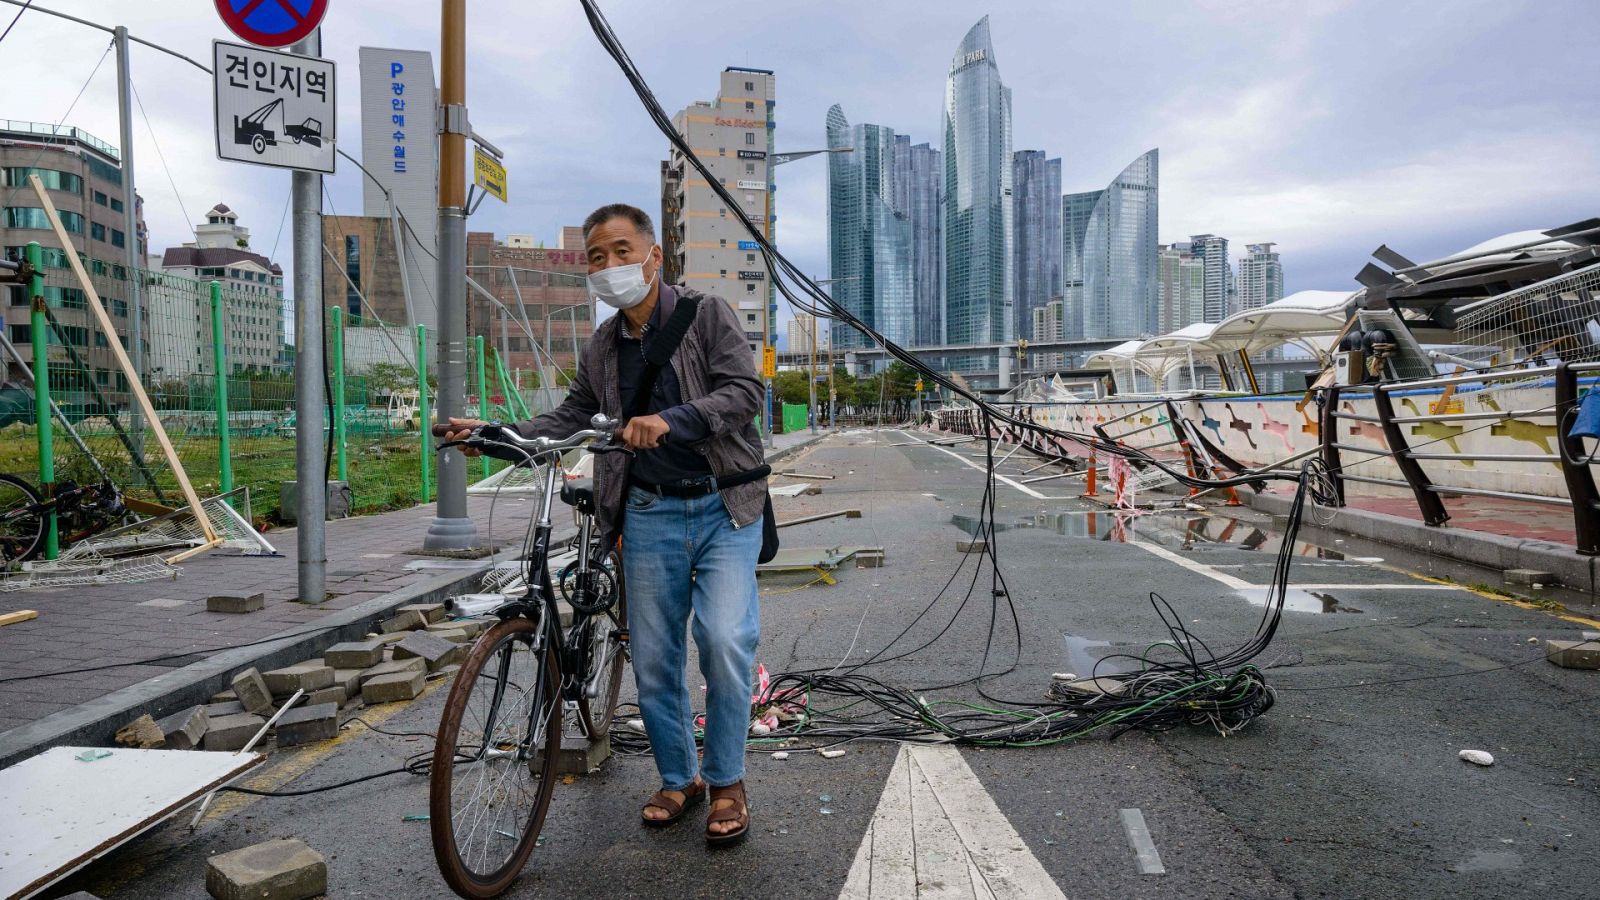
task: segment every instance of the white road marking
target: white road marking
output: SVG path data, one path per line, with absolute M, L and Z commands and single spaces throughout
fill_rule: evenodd
M 1135 808 L 1119 810 L 1125 834 L 1135 852 L 1140 873 L 1146 875 L 1158 875 L 1165 874 L 1165 869 L 1143 818 L 1141 810 Z
M 1134 545 L 1183 568 L 1209 578 L 1235 590 L 1247 589 L 1258 586 L 1194 560 L 1180 555 L 1157 545 L 1135 540 Z
M 1043 494 L 1009 477 L 995 473 L 996 480 L 1022 492 L 1031 497 L 1039 499 L 1054 500 L 1073 499 L 1069 497 L 1056 497 Z M 923 445 L 947 454 L 968 466 L 979 471 L 986 471 L 985 466 L 966 458 L 961 454 L 926 441 L 917 440 Z
M 979 900 L 1049 900 L 1066 898 L 988 794 L 956 748 L 902 745 L 839 898 L 843 900 L 889 900 L 893 898 L 958 897 Z

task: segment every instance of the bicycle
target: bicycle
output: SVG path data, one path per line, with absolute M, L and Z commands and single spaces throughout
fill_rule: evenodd
M 628 651 L 626 601 L 619 553 L 615 547 L 602 547 L 596 530 L 593 487 L 567 482 L 561 473 L 563 452 L 582 447 L 593 453 L 632 452 L 612 442 L 618 422 L 599 413 L 590 421 L 593 427 L 560 440 L 525 438 L 498 422 L 479 426 L 467 438 L 440 445 L 472 447 L 520 466 L 546 465 L 544 492 L 526 542 L 526 594 L 483 610 L 500 620 L 476 639 L 460 668 L 445 703 L 430 769 L 430 826 L 435 857 L 446 882 L 462 897 L 487 898 L 503 893 L 519 875 L 538 840 L 554 788 L 565 714 L 573 713 L 583 738 L 606 741 Z M 575 557 L 553 584 L 549 572 L 552 503 L 557 495 L 577 512 L 579 527 Z M 571 613 L 565 624 L 557 590 Z
M 56 512 L 60 546 L 66 547 L 119 523 L 127 514 L 120 491 L 109 479 L 81 485 L 67 479 L 57 483 L 51 497 L 44 499 L 30 483 L 16 475 L 0 474 L 0 569 L 36 559 L 43 551 L 49 513 Z

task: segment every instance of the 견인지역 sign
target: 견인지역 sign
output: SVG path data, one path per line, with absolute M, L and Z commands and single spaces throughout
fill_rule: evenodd
M 327 11 L 329 0 L 215 0 L 215 6 L 225 25 L 240 39 L 259 46 L 272 48 L 288 46 L 308 36 L 317 28 Z
M 770 345 L 764 345 L 762 352 L 762 376 L 769 379 L 776 377 L 776 351 L 774 347 Z
M 335 67 L 333 61 L 214 41 L 213 71 L 216 146 L 218 158 L 269 166 L 332 173 L 335 167 Z

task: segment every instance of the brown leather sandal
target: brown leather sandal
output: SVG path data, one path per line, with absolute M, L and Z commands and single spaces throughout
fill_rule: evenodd
M 735 845 L 744 839 L 749 830 L 750 818 L 744 785 L 742 781 L 728 786 L 710 788 L 711 808 L 707 821 L 706 841 L 710 847 Z M 739 827 L 731 831 L 719 834 L 710 830 L 711 825 L 724 822 L 737 822 Z M 718 800 L 732 800 L 731 804 L 720 808 L 716 805 Z
M 706 794 L 706 784 L 698 779 L 680 792 L 685 796 L 681 802 L 667 795 L 666 789 L 659 790 L 652 795 L 641 810 L 641 820 L 645 825 L 653 827 L 664 827 L 675 823 L 683 817 L 688 807 Z M 644 810 L 652 807 L 664 810 L 669 814 L 662 818 L 652 818 L 644 815 Z

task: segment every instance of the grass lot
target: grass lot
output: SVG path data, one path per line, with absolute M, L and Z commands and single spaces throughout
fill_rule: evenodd
M 347 435 L 348 470 L 356 514 L 368 514 L 409 507 L 420 502 L 420 440 L 414 432 L 373 432 Z M 249 486 L 254 518 L 277 524 L 281 482 L 295 479 L 293 435 L 237 436 L 230 438 L 235 487 Z M 220 493 L 219 443 L 214 434 L 173 434 L 173 440 L 190 481 L 203 497 Z M 82 438 L 127 495 L 148 499 L 156 499 L 142 477 L 136 477 L 130 456 L 113 432 L 81 429 Z M 0 430 L 0 470 L 19 475 L 38 486 L 38 454 L 33 427 L 13 425 Z M 94 480 L 94 468 L 60 428 L 55 435 L 57 479 Z M 175 474 L 164 460 L 152 433 L 145 437 L 146 466 L 170 503 L 180 502 Z M 475 481 L 479 473 L 475 464 L 472 476 Z

